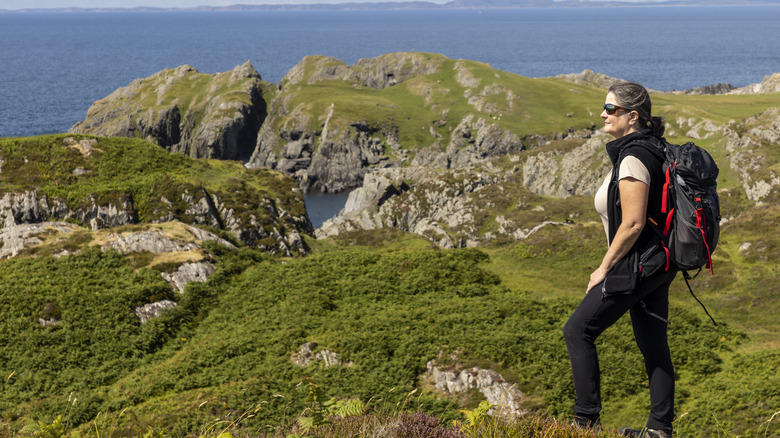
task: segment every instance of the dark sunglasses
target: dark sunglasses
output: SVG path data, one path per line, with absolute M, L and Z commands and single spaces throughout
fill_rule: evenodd
M 619 110 L 631 111 L 627 108 L 622 107 L 612 104 L 604 104 L 603 108 L 608 115 L 613 115 Z

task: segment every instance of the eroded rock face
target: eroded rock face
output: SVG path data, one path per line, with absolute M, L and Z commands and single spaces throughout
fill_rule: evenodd
M 70 132 L 107 136 L 138 137 L 146 139 L 173 152 L 180 152 L 193 157 L 228 159 L 247 159 L 253 151 L 259 129 L 266 115 L 264 89 L 267 85 L 248 61 L 233 70 L 213 75 L 202 74 L 192 67 L 187 65 L 162 71 L 145 79 L 139 79 L 96 102 L 88 110 L 86 119 L 74 125 Z
M 561 198 L 573 195 L 583 195 L 594 196 L 610 169 L 609 160 L 604 151 L 604 145 L 613 138 L 598 131 L 594 136 L 572 151 L 565 154 L 559 151 L 543 152 L 529 157 L 523 167 L 523 185 L 535 193 L 547 196 L 552 196 Z
M 750 201 L 761 202 L 780 187 L 780 176 L 770 169 L 774 163 L 767 148 L 776 148 L 780 140 L 780 108 L 770 108 L 764 112 L 749 118 L 737 129 L 728 126 L 722 130 L 727 137 L 726 149 L 730 154 L 730 167 L 741 175 L 742 187 Z
M 71 233 L 80 227 L 75 225 L 63 222 L 42 222 L 40 223 L 25 223 L 17 225 L 15 224 L 0 228 L 0 258 L 14 257 L 26 248 L 38 245 L 43 243 L 42 235 L 50 231 L 61 233 Z
M 86 206 L 73 209 L 68 207 L 64 199 L 58 198 L 51 199 L 47 195 L 36 190 L 19 192 L 6 192 L 0 199 L 0 222 L 5 227 L 22 224 L 39 223 L 50 219 L 63 220 L 73 220 L 90 225 L 93 230 L 104 228 L 137 223 L 138 219 L 131 196 L 118 194 L 115 200 L 100 205 L 94 196 L 88 197 Z
M 445 57 L 416 53 L 395 53 L 369 59 L 362 59 L 350 67 L 338 59 L 319 56 L 307 57 L 291 70 L 280 83 L 280 91 L 270 104 L 269 114 L 258 135 L 257 145 L 247 167 L 270 167 L 294 176 L 303 191 L 337 192 L 358 187 L 367 173 L 374 169 L 407 165 L 452 168 L 470 166 L 494 157 L 524 149 L 523 139 L 500 125 L 498 114 L 492 118 L 481 113 L 511 111 L 517 99 L 513 92 L 501 85 L 479 80 L 472 74 L 464 61 L 456 61 L 453 67 Z M 452 93 L 437 83 L 428 83 L 418 79 L 436 73 L 441 73 L 447 68 L 452 69 L 460 85 L 468 88 L 463 97 L 473 108 L 474 114 L 463 114 L 453 127 L 449 108 L 443 107 L 434 120 L 417 139 L 416 144 L 401 146 L 399 122 L 391 119 L 377 123 L 353 115 L 350 108 L 334 103 L 315 111 L 312 104 L 302 97 L 306 91 L 299 86 L 317 84 L 326 81 L 340 81 L 354 88 L 384 89 L 395 86 L 404 86 L 406 92 L 423 99 L 426 106 L 437 107 L 437 96 Z M 398 106 L 388 101 L 376 103 L 382 111 L 395 110 Z M 496 103 L 499 95 L 505 102 Z
M 765 77 L 762 82 L 735 89 L 730 91 L 729 94 L 748 94 L 769 93 L 780 92 L 780 73 L 775 73 Z
M 486 400 L 495 406 L 487 414 L 501 416 L 520 416 L 528 414 L 528 410 L 523 407 L 523 402 L 529 397 L 518 389 L 516 383 L 508 381 L 499 373 L 494 370 L 477 367 L 463 367 L 459 362 L 457 354 L 453 354 L 450 362 L 455 362 L 451 365 L 439 365 L 436 359 L 428 361 L 426 365 L 427 371 L 422 377 L 430 382 L 436 389 L 445 393 L 455 395 L 471 389 L 477 389 L 482 393 Z
M 241 211 L 218 196 L 201 189 L 193 196 L 186 192 L 182 193 L 179 201 L 188 205 L 182 215 L 176 215 L 174 206 L 169 201 L 168 208 L 161 211 L 155 222 L 160 223 L 178 219 L 186 220 L 190 223 L 225 229 L 238 239 L 251 246 L 256 246 L 270 253 L 288 255 L 308 253 L 308 249 L 301 234 L 313 231 L 307 216 L 294 216 L 269 199 L 261 200 L 263 214 Z M 35 224 L 56 220 L 73 220 L 89 225 L 93 231 L 123 225 L 138 224 L 139 220 L 130 196 L 121 198 L 121 204 L 97 205 L 94 197 L 90 198 L 91 205 L 75 209 L 69 208 L 63 199 L 52 199 L 37 190 L 18 192 L 5 193 L 0 200 L 0 223 L 6 228 L 24 224 Z M 116 249 L 121 252 L 142 240 L 146 246 L 153 244 L 165 246 L 164 239 L 157 240 L 157 235 L 135 236 L 133 241 L 118 241 Z

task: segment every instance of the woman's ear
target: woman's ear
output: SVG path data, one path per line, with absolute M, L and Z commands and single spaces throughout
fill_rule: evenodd
M 639 119 L 639 115 L 637 111 L 631 111 L 629 115 L 630 119 L 629 120 L 629 124 L 632 125 L 638 124 Z

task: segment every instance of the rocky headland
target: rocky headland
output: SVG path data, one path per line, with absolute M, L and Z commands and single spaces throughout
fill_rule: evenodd
M 187 66 L 167 70 L 128 85 L 95 104 L 73 131 L 115 136 L 142 137 L 169 150 L 197 156 L 233 159 L 244 157 L 247 169 L 270 168 L 292 176 L 303 193 L 352 191 L 344 210 L 317 230 L 317 237 L 327 237 L 350 231 L 393 227 L 424 236 L 444 247 L 474 246 L 499 239 L 522 240 L 547 225 L 571 223 L 587 213 L 547 205 L 551 199 L 559 204 L 592 195 L 609 169 L 602 150 L 609 138 L 597 129 L 604 88 L 620 80 L 590 70 L 551 78 L 530 79 L 496 70 L 485 64 L 424 53 L 395 53 L 358 61 L 352 67 L 332 57 L 309 56 L 293 67 L 277 85 L 265 83 L 248 62 L 229 72 L 206 76 Z M 667 137 L 693 139 L 726 154 L 728 166 L 739 176 L 739 188 L 751 202 L 763 202 L 780 185 L 769 150 L 777 143 L 779 102 L 773 98 L 780 88 L 780 75 L 774 73 L 758 84 L 740 88 L 719 84 L 682 91 L 653 92 L 668 97 L 658 106 L 667 120 Z M 734 117 L 721 106 L 714 110 L 686 104 L 684 95 L 763 95 L 748 119 Z
M 273 86 L 262 80 L 260 75 L 248 61 L 233 70 L 212 75 L 199 73 L 194 67 L 186 65 L 161 71 L 145 79 L 139 79 L 96 102 L 89 108 L 86 119 L 74 125 L 70 132 L 106 136 L 116 136 L 145 139 L 172 152 L 179 152 L 196 158 L 247 159 L 252 152 L 251 146 L 256 140 L 258 131 L 266 115 L 266 100 L 268 95 L 273 93 Z

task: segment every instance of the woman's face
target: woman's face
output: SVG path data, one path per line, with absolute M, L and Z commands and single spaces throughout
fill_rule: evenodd
M 634 127 L 638 118 L 638 113 L 635 111 L 629 111 L 620 107 L 614 114 L 607 114 L 606 109 L 602 111 L 601 116 L 604 120 L 604 132 L 609 134 L 616 138 L 620 138 L 634 131 Z M 620 106 L 614 93 L 609 92 L 604 103 Z

